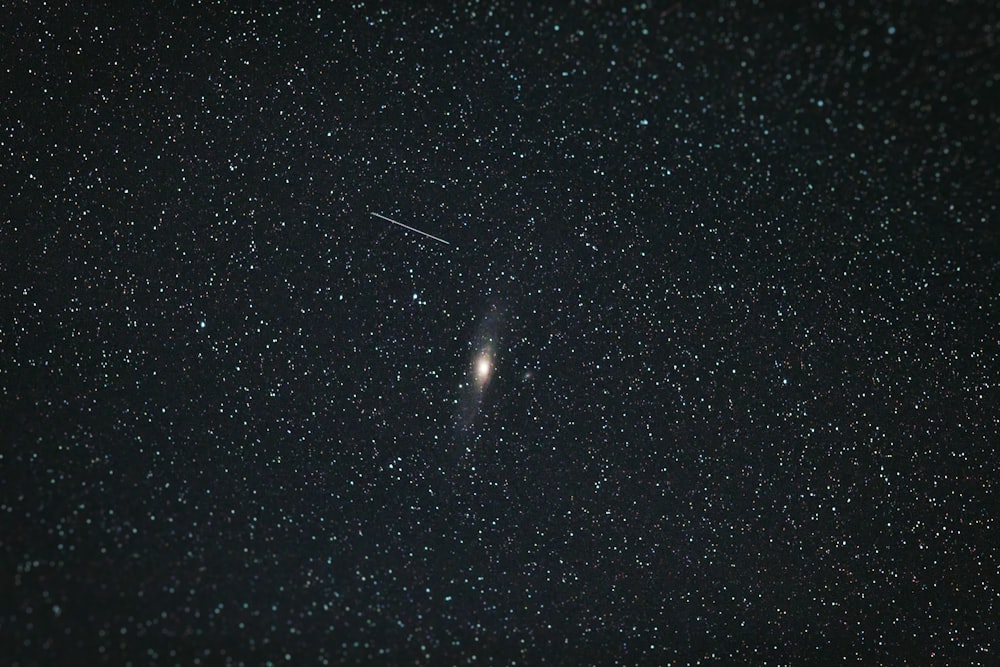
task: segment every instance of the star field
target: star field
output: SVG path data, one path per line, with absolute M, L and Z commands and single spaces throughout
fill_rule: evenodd
M 297 4 L 171 3 L 115 9 L 45 3 L 4 6 L 0 165 L 0 652 L 6 664 L 574 664 L 997 664 L 1000 634 L 997 493 L 1000 432 L 999 11 L 989 2 L 901 2 L 513 3 L 508 2 Z

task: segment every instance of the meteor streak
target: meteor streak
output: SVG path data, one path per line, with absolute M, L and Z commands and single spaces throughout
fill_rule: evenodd
M 371 212 L 371 215 L 400 226 L 445 244 L 450 245 L 449 242 L 425 232 L 375 212 Z

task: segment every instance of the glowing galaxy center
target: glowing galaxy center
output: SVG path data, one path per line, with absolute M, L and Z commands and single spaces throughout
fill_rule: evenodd
M 477 378 L 480 383 L 484 383 L 488 379 L 491 369 L 491 360 L 487 354 L 482 354 L 477 361 L 475 369 Z

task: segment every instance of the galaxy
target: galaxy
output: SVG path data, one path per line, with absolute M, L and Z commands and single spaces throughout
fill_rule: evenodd
M 12 665 L 1000 665 L 997 490 L 1000 477 L 1000 10 L 995 2 L 674 2 L 204 2 L 4 4 L 0 142 L 0 663 Z
M 469 435 L 475 427 L 481 412 L 487 391 L 496 372 L 502 331 L 502 309 L 495 304 L 490 306 L 482 316 L 474 334 L 470 339 L 469 369 L 465 381 L 460 385 L 459 392 L 457 422 L 458 429 L 462 434 Z

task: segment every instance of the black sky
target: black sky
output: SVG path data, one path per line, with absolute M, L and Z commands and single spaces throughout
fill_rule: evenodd
M 0 9 L 3 50 L 0 91 L 0 653 L 14 664 L 686 664 L 997 663 L 997 450 L 1000 373 L 1000 246 L 998 214 L 1000 12 L 990 3 L 567 3 L 355 4 L 138 3 L 132 10 L 22 3 Z M 486 348 L 493 362 L 488 382 L 477 381 L 473 364 Z M 447 246 L 370 215 L 376 212 L 449 241 Z

